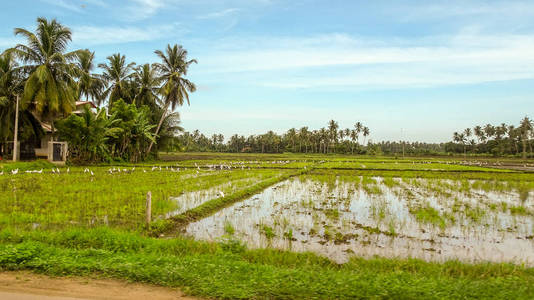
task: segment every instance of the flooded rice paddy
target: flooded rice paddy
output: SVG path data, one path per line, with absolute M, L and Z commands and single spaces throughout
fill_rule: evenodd
M 329 176 L 305 175 L 279 183 L 251 197 L 219 211 L 213 215 L 199 221 L 191 223 L 184 229 L 187 235 L 204 240 L 239 239 L 252 248 L 263 247 L 272 247 L 297 251 L 312 251 L 341 263 L 347 261 L 353 255 L 369 257 L 375 255 L 387 257 L 413 257 L 434 261 L 457 259 L 471 262 L 486 261 L 523 263 L 534 266 L 534 194 L 530 185 L 517 181 L 496 181 L 403 178 L 352 176 Z M 216 189 L 204 193 L 204 198 L 214 197 Z

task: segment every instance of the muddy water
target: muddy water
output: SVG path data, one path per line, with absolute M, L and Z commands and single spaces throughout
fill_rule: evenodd
M 188 210 L 196 207 L 208 201 L 222 196 L 223 195 L 228 195 L 237 190 L 241 187 L 245 185 L 251 185 L 257 182 L 260 179 L 257 177 L 249 177 L 247 178 L 239 179 L 227 182 L 223 184 L 212 187 L 208 189 L 189 192 L 187 192 L 177 197 L 171 197 L 171 200 L 177 204 L 177 209 L 173 211 L 166 214 L 164 218 L 168 218 L 182 213 Z
M 459 183 L 450 182 L 403 181 L 395 178 L 394 184 L 385 185 L 381 178 L 372 178 L 367 180 L 324 182 L 317 180 L 296 178 L 277 184 L 246 200 L 224 209 L 209 217 L 190 224 L 186 229 L 187 234 L 203 240 L 216 240 L 230 236 L 227 232 L 233 232 L 232 237 L 243 241 L 250 247 L 274 247 L 299 251 L 312 251 L 330 258 L 338 262 L 345 262 L 353 255 L 369 257 L 375 255 L 390 257 L 413 257 L 435 261 L 458 259 L 471 262 L 484 261 L 525 263 L 534 266 L 534 200 L 531 194 L 526 197 L 515 191 L 485 191 L 473 189 L 466 192 L 458 191 Z M 512 214 L 507 207 L 520 205 L 526 210 L 521 214 Z M 429 208 L 425 214 L 420 212 L 422 208 Z

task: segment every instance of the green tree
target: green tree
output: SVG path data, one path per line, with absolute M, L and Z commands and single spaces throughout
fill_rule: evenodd
M 105 82 L 99 75 L 92 73 L 94 69 L 94 52 L 92 52 L 87 49 L 80 51 L 75 62 L 76 66 L 76 75 L 78 80 L 77 85 L 77 99 L 81 99 L 83 95 L 88 99 L 95 101 L 97 105 L 101 105 L 104 99 Z
M 54 120 L 58 116 L 70 114 L 75 107 L 77 84 L 75 79 L 77 67 L 72 62 L 78 58 L 81 50 L 66 52 L 68 44 L 71 40 L 71 33 L 70 29 L 60 24 L 54 19 L 50 21 L 44 18 L 37 18 L 36 34 L 22 28 L 14 28 L 15 35 L 20 36 L 26 39 L 26 44 L 19 44 L 9 50 L 24 64 L 21 68 L 29 74 L 24 86 L 24 90 L 21 100 L 22 107 L 31 106 L 42 118 L 48 120 L 51 124 L 53 135 L 55 131 Z
M 105 91 L 103 95 L 108 96 L 108 107 L 111 108 L 116 100 L 123 99 L 132 99 L 128 85 L 135 64 L 134 62 L 126 63 L 126 56 L 117 53 L 107 57 L 108 62 L 99 64 L 98 67 L 103 69 L 102 78 L 109 86 Z
M 335 145 L 337 144 L 338 138 L 338 131 L 339 126 L 337 122 L 333 120 L 330 120 L 328 123 L 329 140 L 333 143 L 334 143 L 334 152 L 335 150 Z
M 158 75 L 157 71 L 149 64 L 145 64 L 136 68 L 133 74 L 133 78 L 136 83 L 137 89 L 135 93 L 134 101 L 138 108 L 145 105 L 151 108 L 151 109 L 155 109 L 157 105 L 159 88 L 160 90 L 161 79 Z
M 189 93 L 195 92 L 196 88 L 195 84 L 185 78 L 190 65 L 198 62 L 194 59 L 188 60 L 187 56 L 188 53 L 182 46 L 176 45 L 172 47 L 168 45 L 165 52 L 158 50 L 154 51 L 163 62 L 154 64 L 154 67 L 160 72 L 163 85 L 161 88 L 161 93 L 164 98 L 164 105 L 163 112 L 156 128 L 156 136 L 158 135 L 162 124 L 170 105 L 173 111 L 177 106 L 182 106 L 186 100 L 189 105 Z M 150 152 L 154 143 L 152 140 L 147 151 Z
M 16 103 L 16 96 L 22 94 L 24 86 L 24 74 L 22 69 L 18 67 L 13 55 L 9 52 L 4 52 L 0 57 L 0 141 L 6 142 L 13 138 L 14 130 Z M 40 139 L 44 133 L 39 122 L 30 111 L 19 105 L 19 136 L 22 140 L 26 140 L 32 138 Z
M 111 160 L 109 145 L 110 138 L 116 137 L 123 132 L 123 129 L 115 126 L 120 120 L 108 117 L 105 109 L 100 109 L 94 114 L 86 104 L 83 109 L 81 115 L 72 114 L 68 117 L 62 120 L 58 121 L 57 127 L 61 137 L 69 143 L 69 155 L 72 160 L 82 162 L 91 161 Z
M 522 158 L 525 159 L 527 158 L 526 151 L 527 146 L 527 142 L 534 129 L 532 128 L 534 128 L 532 120 L 529 119 L 528 116 L 525 116 L 520 123 L 520 127 L 519 127 L 522 145 Z

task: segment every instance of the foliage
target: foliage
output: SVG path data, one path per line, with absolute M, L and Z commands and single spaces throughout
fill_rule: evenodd
M 77 161 L 99 161 L 116 159 L 136 162 L 145 158 L 147 154 L 147 146 L 148 142 L 153 141 L 154 137 L 152 130 L 155 126 L 150 124 L 150 111 L 147 106 L 138 107 L 134 104 L 126 104 L 121 98 L 113 103 L 111 110 L 111 116 L 107 117 L 105 109 L 99 109 L 95 114 L 86 106 L 81 115 L 71 115 L 58 123 L 58 129 L 61 135 L 72 147 L 70 153 Z
M 0 142 L 4 143 L 13 136 L 16 97 L 20 96 L 20 115 L 19 132 L 20 140 L 34 148 L 44 134 L 42 122 L 51 126 L 52 135 L 56 136 L 56 122 L 60 122 L 61 134 L 59 138 L 73 143 L 69 155 L 72 162 L 96 162 L 113 159 L 135 161 L 146 159 L 154 144 L 161 142 L 164 146 L 181 130 L 178 112 L 169 111 L 189 100 L 189 93 L 196 91 L 195 84 L 185 78 L 189 66 L 197 60 L 187 60 L 187 51 L 180 45 L 168 46 L 166 52 L 156 51 L 162 62 L 155 64 L 144 64 L 137 67 L 135 62 L 128 62 L 125 56 L 117 53 L 107 57 L 107 63 L 97 64 L 104 71 L 100 74 L 94 73 L 95 53 L 87 49 L 67 52 L 72 33 L 70 29 L 53 19 L 38 18 L 35 32 L 20 28 L 15 28 L 15 34 L 23 37 L 27 42 L 9 49 L 0 55 Z M 99 106 L 107 102 L 107 112 L 99 110 L 92 114 L 86 110 L 75 109 L 82 97 L 92 100 Z M 80 116 L 71 116 L 72 112 Z
M 453 142 L 445 146 L 447 151 L 467 154 L 467 152 L 474 153 L 487 153 L 497 156 L 501 156 L 507 154 L 519 155 L 521 153 L 523 159 L 527 159 L 527 152 L 530 157 L 533 153 L 534 138 L 533 121 L 526 115 L 520 122 L 519 126 L 509 125 L 503 123 L 496 126 L 489 124 L 482 126 L 476 126 L 472 129 L 467 127 L 463 132 L 454 132 L 453 137 Z
M 69 154 L 74 161 L 97 161 L 110 160 L 111 158 L 109 142 L 110 138 L 117 137 L 124 129 L 114 125 L 120 120 L 107 117 L 105 109 L 100 109 L 94 114 L 89 107 L 85 106 L 81 115 L 77 115 L 73 114 L 57 123 L 57 127 L 61 137 L 69 143 L 70 150 Z
M 75 79 L 76 74 L 75 65 L 71 63 L 78 57 L 80 51 L 65 52 L 71 37 L 70 29 L 60 24 L 54 19 L 50 21 L 43 18 L 37 18 L 36 34 L 20 27 L 15 29 L 15 35 L 20 35 L 26 39 L 27 44 L 19 44 L 7 51 L 12 53 L 24 64 L 21 68 L 28 74 L 21 99 L 21 104 L 23 108 L 30 106 L 42 118 L 50 121 L 54 129 L 54 120 L 57 116 L 71 113 L 75 107 L 75 101 L 77 86 Z
M 365 145 L 365 139 L 370 133 L 369 129 L 358 122 L 354 125 L 354 129 L 339 129 L 336 121 L 330 120 L 328 129 L 324 128 L 317 130 L 310 131 L 306 126 L 298 130 L 294 128 L 289 129 L 285 134 L 280 135 L 272 131 L 260 135 L 240 136 L 236 134 L 231 136 L 225 145 L 224 140 L 223 134 L 215 134 L 208 138 L 197 130 L 191 132 L 185 132 L 181 135 L 175 138 L 172 143 L 166 143 L 166 151 L 220 151 L 242 153 L 242 152 L 255 153 L 281 153 L 285 152 L 302 153 L 366 153 L 365 147 L 359 144 L 359 136 L 361 132 L 364 138 L 363 142 Z

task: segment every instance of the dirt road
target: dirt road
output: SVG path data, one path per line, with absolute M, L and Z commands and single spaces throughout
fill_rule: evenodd
M 179 290 L 143 284 L 132 283 L 116 280 L 83 278 L 79 277 L 51 277 L 35 274 L 28 272 L 4 272 L 0 274 L 0 299 L 7 300 L 35 300 L 39 299 L 48 300 L 101 299 L 140 299 L 144 300 L 148 299 L 152 300 L 161 299 L 193 299 L 195 298 L 185 297 Z

